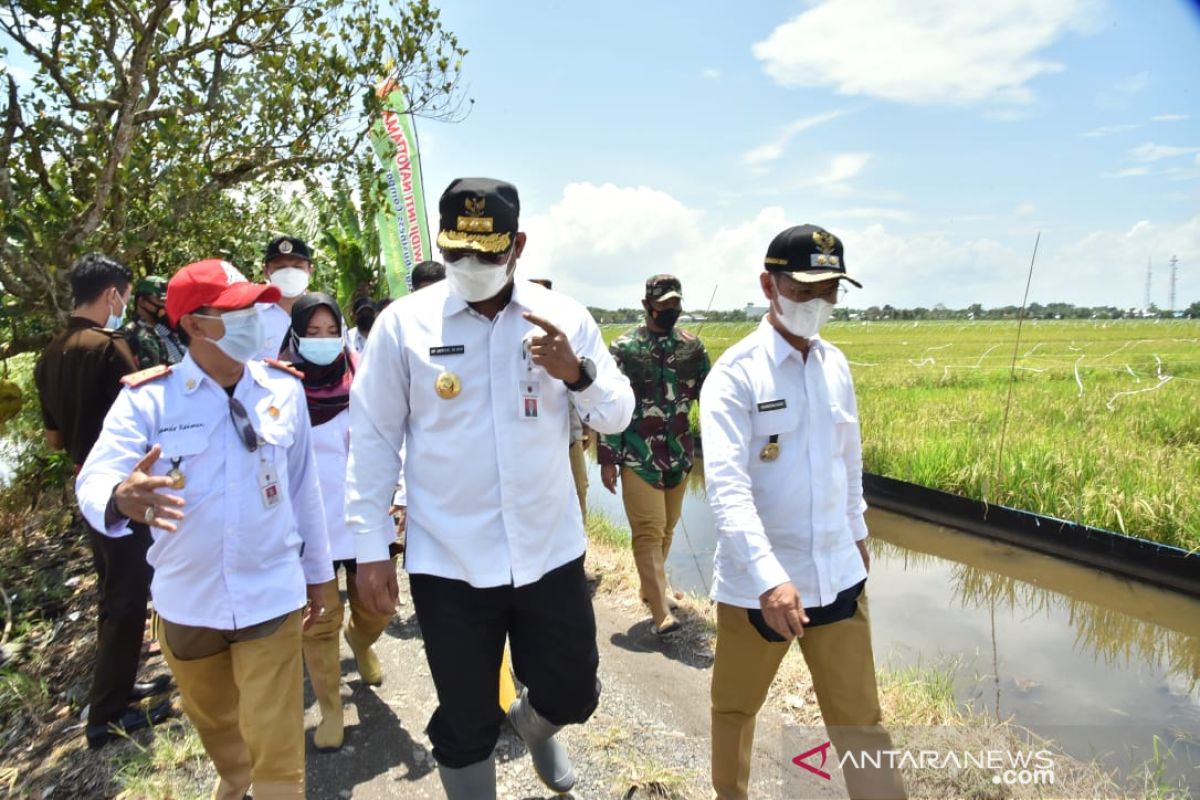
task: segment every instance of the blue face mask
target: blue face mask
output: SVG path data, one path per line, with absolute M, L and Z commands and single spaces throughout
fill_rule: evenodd
M 343 351 L 343 340 L 339 337 L 297 337 L 297 346 L 298 354 L 306 361 L 313 364 L 322 366 L 332 364 Z
M 105 328 L 112 330 L 117 330 L 122 326 L 125 314 L 127 308 L 127 304 L 122 304 L 119 314 L 113 314 L 110 307 L 110 313 L 105 324 Z

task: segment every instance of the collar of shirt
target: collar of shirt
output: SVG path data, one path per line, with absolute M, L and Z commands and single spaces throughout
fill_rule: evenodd
M 800 357 L 800 352 L 787 341 L 770 322 L 765 314 L 757 331 L 762 345 L 776 367 L 790 356 Z M 810 345 L 810 351 L 823 351 L 826 345 L 818 335 L 809 339 Z
M 190 395 L 197 391 L 205 382 L 211 383 L 213 387 L 224 393 L 225 389 L 221 386 L 196 363 L 189 351 L 184 357 L 181 362 L 174 366 L 174 370 L 182 380 L 183 391 L 184 395 Z M 251 361 L 246 363 L 243 373 L 238 382 L 238 387 L 244 382 L 247 376 L 261 387 L 269 389 L 268 382 L 268 367 L 259 361 Z M 241 393 L 235 389 L 235 394 Z

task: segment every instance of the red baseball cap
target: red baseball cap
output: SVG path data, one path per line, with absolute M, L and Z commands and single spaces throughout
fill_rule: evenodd
M 180 269 L 168 282 L 166 305 L 169 320 L 172 326 L 177 325 L 181 317 L 203 307 L 221 310 L 233 310 L 247 307 L 256 302 L 277 302 L 281 296 L 279 288 L 273 285 L 250 283 L 240 271 L 230 263 L 219 259 L 209 259 L 190 264 Z

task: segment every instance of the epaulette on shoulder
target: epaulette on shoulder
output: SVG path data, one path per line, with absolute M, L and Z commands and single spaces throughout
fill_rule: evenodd
M 692 332 L 681 328 L 675 328 L 681 340 L 689 342 L 698 340 L 698 336 Z
M 136 388 L 170 374 L 172 368 L 168 365 L 159 365 L 153 367 L 125 375 L 120 379 L 122 384 L 131 388 Z
M 301 371 L 297 369 L 288 362 L 272 358 L 267 358 L 263 360 L 269 366 L 289 374 L 299 379 L 303 379 L 304 375 Z

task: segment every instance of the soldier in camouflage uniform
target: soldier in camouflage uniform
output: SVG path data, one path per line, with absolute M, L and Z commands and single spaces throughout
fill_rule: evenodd
M 135 317 L 123 327 L 122 331 L 133 353 L 139 369 L 146 369 L 154 366 L 175 364 L 182 361 L 185 349 L 178 337 L 167 325 L 165 303 L 167 280 L 160 276 L 149 276 L 137 281 L 134 290 Z
M 603 484 L 615 494 L 619 470 L 623 499 L 632 533 L 632 545 L 641 585 L 641 597 L 650 607 L 656 634 L 665 634 L 678 629 L 679 624 L 672 614 L 665 567 L 675 525 L 679 521 L 687 476 L 693 464 L 693 438 L 690 431 L 689 412 L 711 367 L 709 357 L 701 341 L 693 334 L 674 328 L 681 310 L 681 284 L 675 276 L 662 274 L 647 279 L 644 303 L 646 322 L 615 340 L 609 350 L 634 389 L 636 403 L 632 421 L 624 433 L 602 436 L 597 447 Z

